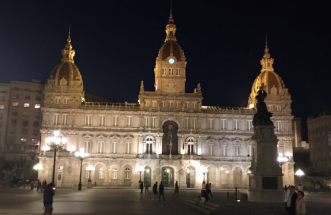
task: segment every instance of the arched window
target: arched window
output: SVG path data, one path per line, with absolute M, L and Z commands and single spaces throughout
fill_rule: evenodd
M 99 179 L 104 179 L 104 173 L 103 168 L 100 168 L 99 171 Z
M 126 168 L 125 171 L 125 179 L 130 179 L 130 168 Z
M 194 139 L 193 138 L 189 138 L 187 139 L 188 151 L 188 155 L 193 155 L 194 153 L 194 148 L 193 150 L 194 146 Z

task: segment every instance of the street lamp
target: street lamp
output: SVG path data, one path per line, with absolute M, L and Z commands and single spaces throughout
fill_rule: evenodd
M 38 171 L 43 169 L 42 165 L 38 163 L 39 164 L 34 165 L 33 168 L 34 170 Z
M 280 167 L 282 167 L 282 165 L 289 161 L 289 157 L 283 156 L 282 152 L 281 154 L 280 152 L 279 155 L 277 158 L 277 162 L 279 163 Z
M 51 137 L 47 137 L 46 140 L 47 145 L 54 150 L 53 167 L 52 183 L 54 184 L 55 167 L 56 157 L 56 152 L 58 149 L 62 149 L 67 142 L 67 139 L 65 137 L 61 136 L 60 137 L 60 132 L 57 130 L 55 130 L 53 134 L 55 136 Z
M 141 166 L 138 166 L 138 170 L 140 174 L 140 182 L 141 180 L 141 175 L 144 170 L 145 169 Z
M 81 161 L 80 172 L 80 180 L 78 186 L 78 190 L 81 190 L 82 185 L 81 181 L 82 169 L 82 161 L 89 156 L 89 153 L 85 153 L 84 150 L 84 148 L 81 148 L 79 152 L 77 152 L 79 151 L 75 152 L 75 156 Z
M 301 183 L 301 178 L 304 174 L 305 175 L 303 171 L 300 169 L 298 169 L 295 173 L 295 175 L 299 177 L 299 181 L 298 190 L 300 185 L 301 186 L 302 186 Z M 302 187 L 301 188 L 300 190 L 302 190 Z

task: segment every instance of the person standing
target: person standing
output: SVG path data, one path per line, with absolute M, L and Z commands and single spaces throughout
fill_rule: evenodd
M 43 197 L 44 199 L 44 214 L 42 215 L 51 215 L 53 210 L 52 204 L 53 202 L 53 197 L 55 194 L 53 189 L 54 185 L 54 184 L 51 183 L 47 185 L 45 189 Z
M 210 195 L 212 198 L 213 196 L 211 190 L 211 183 L 209 183 L 208 186 L 207 195 L 211 194 Z
M 298 194 L 298 198 L 296 200 L 296 215 L 304 215 L 306 213 L 305 202 L 303 198 L 304 196 L 304 192 L 302 191 L 298 191 L 297 196 Z
M 176 180 L 174 194 L 172 195 L 177 195 L 177 198 L 179 193 L 179 188 L 178 183 Z
M 149 186 L 148 182 L 145 182 L 144 187 L 145 185 L 145 196 L 146 194 L 147 192 L 149 196 Z
M 141 194 L 140 192 L 141 196 L 143 194 L 143 190 L 144 186 L 143 182 L 141 180 L 140 184 Z
M 34 188 L 34 181 L 32 180 L 30 184 L 31 188 L 32 191 Z
M 159 200 L 160 202 L 160 198 L 162 194 L 163 200 L 165 200 L 164 195 L 164 187 L 162 183 L 163 182 L 160 182 L 159 189 Z
M 37 190 L 36 191 L 38 192 L 41 186 L 41 183 L 39 179 L 37 181 Z
M 295 205 L 297 197 L 298 197 L 296 192 L 295 191 L 295 187 L 293 186 L 289 186 L 290 193 L 287 198 L 286 210 L 288 213 L 288 215 L 295 215 L 295 206 L 297 205 Z
M 156 182 L 153 186 L 153 192 L 156 196 L 157 194 L 157 186 L 158 182 Z

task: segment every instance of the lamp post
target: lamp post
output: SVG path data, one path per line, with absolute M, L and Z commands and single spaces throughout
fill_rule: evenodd
M 89 156 L 89 153 L 85 153 L 84 150 L 84 148 L 81 148 L 79 152 L 77 152 L 79 151 L 75 152 L 75 156 L 81 161 L 80 170 L 80 180 L 78 186 L 78 190 L 81 190 L 82 186 L 81 180 L 82 170 L 82 161 Z
M 301 184 L 301 178 L 304 174 L 305 175 L 303 171 L 300 169 L 298 169 L 295 173 L 295 175 L 299 177 L 298 190 L 303 190 L 303 186 Z
M 54 150 L 53 166 L 52 183 L 54 184 L 55 167 L 56 159 L 56 151 L 59 149 L 63 148 L 66 143 L 67 143 L 67 139 L 65 137 L 61 136 L 60 137 L 60 132 L 57 130 L 55 130 L 53 134 L 55 136 L 46 138 L 46 142 L 48 146 Z
M 140 182 L 141 180 L 141 175 L 144 170 L 144 169 L 141 165 L 140 167 L 139 165 L 138 170 L 140 174 Z
M 86 169 L 88 171 L 89 171 L 88 187 L 89 188 L 91 188 L 91 171 L 94 171 L 94 167 L 90 164 Z
M 38 171 L 43 169 L 42 165 L 38 163 L 39 164 L 34 165 L 33 168 L 34 170 Z

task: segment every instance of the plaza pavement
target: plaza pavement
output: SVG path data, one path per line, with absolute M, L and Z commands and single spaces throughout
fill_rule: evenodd
M 183 215 L 197 215 L 203 213 L 187 205 L 190 200 L 195 199 L 200 190 L 180 190 L 180 197 L 173 196 L 173 190 L 165 190 L 165 195 L 166 201 L 160 201 L 153 195 L 151 190 L 149 195 L 140 195 L 140 190 L 136 189 L 89 189 L 85 188 L 81 191 L 77 191 L 77 188 L 58 188 L 54 197 L 54 215 L 59 214 L 82 214 L 86 215 L 95 214 L 101 215 L 105 214 L 134 215 L 143 214 L 174 215 L 178 214 Z M 0 188 L 0 214 L 42 214 L 43 210 L 42 197 L 42 193 L 22 188 Z M 287 214 L 284 210 L 284 204 L 269 204 L 253 203 L 245 201 L 237 202 L 233 200 L 226 200 L 226 191 L 213 191 L 214 196 L 210 201 L 221 205 L 213 214 L 232 215 L 238 214 L 239 215 L 283 215 Z M 331 214 L 331 193 L 308 193 L 305 197 L 307 204 L 307 215 L 318 215 Z

